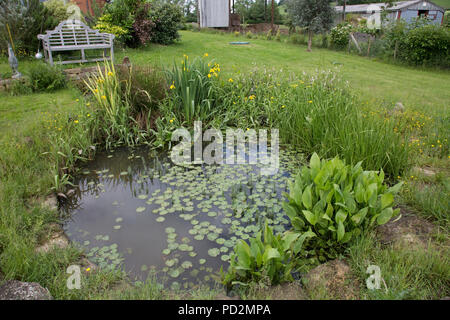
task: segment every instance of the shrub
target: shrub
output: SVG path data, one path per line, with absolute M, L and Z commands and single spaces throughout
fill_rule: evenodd
M 39 45 L 39 41 L 36 36 L 46 30 L 53 29 L 58 23 L 57 19 L 53 18 L 47 8 L 38 0 L 2 0 L 0 7 L 0 52 L 7 54 L 7 43 L 11 42 L 10 35 L 11 35 L 16 55 L 28 55 L 36 52 Z M 8 32 L 8 25 L 10 30 Z
M 407 63 L 415 65 L 425 65 L 450 67 L 450 30 L 447 28 L 428 23 L 425 19 L 418 19 L 408 24 L 403 21 L 393 24 L 386 28 L 384 37 L 386 46 L 386 52 L 390 57 L 394 56 L 398 59 Z
M 133 24 L 134 37 L 138 39 L 140 45 L 145 45 L 151 41 L 154 36 L 156 24 L 150 19 L 149 15 L 150 3 L 146 3 L 136 9 L 135 20 Z
M 253 37 L 253 33 L 250 31 L 249 30 L 246 34 L 246 36 L 248 39 L 252 39 Z
M 29 71 L 31 86 L 34 92 L 39 92 L 43 91 L 48 92 L 60 89 L 66 87 L 66 77 L 62 69 L 56 66 L 51 66 L 45 63 L 39 63 L 32 66 Z
M 105 14 L 98 19 L 97 23 L 94 27 L 94 29 L 96 29 L 102 32 L 107 33 L 113 34 L 115 35 L 117 40 L 121 42 L 125 42 L 130 39 L 131 39 L 130 32 L 129 30 L 125 28 L 118 25 L 114 25 L 113 22 L 113 18 L 111 14 Z
M 411 29 L 408 33 L 406 39 L 403 49 L 406 49 L 407 52 L 402 55 L 406 61 L 416 65 L 420 65 L 424 64 L 429 65 L 441 65 L 450 67 L 450 31 L 447 29 L 433 24 L 429 24 L 420 27 Z
M 315 235 L 307 246 L 318 255 L 319 261 L 324 261 L 330 258 L 335 258 L 336 252 L 340 252 L 343 244 L 347 243 L 375 224 L 381 225 L 386 223 L 392 218 L 399 214 L 400 209 L 393 209 L 394 195 L 400 190 L 402 182 L 390 188 L 383 184 L 384 178 L 384 171 L 363 171 L 360 162 L 354 166 L 347 165 L 338 158 L 326 161 L 321 159 L 314 153 L 310 160 L 309 167 L 304 166 L 289 188 L 290 193 L 286 195 L 290 202 L 282 204 L 290 220 L 293 228 L 297 232 L 311 232 Z
M 341 49 L 347 46 L 349 41 L 349 36 L 353 28 L 351 24 L 347 23 L 342 23 L 344 24 L 339 24 L 335 27 L 331 29 L 330 34 L 330 41 L 331 45 L 335 48 L 339 48 Z
M 282 236 L 279 234 L 275 236 L 272 229 L 268 225 L 266 220 L 264 231 L 264 241 L 261 240 L 261 232 L 258 233 L 256 237 L 249 240 L 250 246 L 242 239 L 235 245 L 234 252 L 230 258 L 230 265 L 226 275 L 221 268 L 222 282 L 228 287 L 238 284 L 245 285 L 252 282 L 257 283 L 264 282 L 269 285 L 274 285 L 293 280 L 291 273 L 295 262 L 291 259 L 292 255 L 292 248 L 299 235 L 288 233 Z
M 166 45 L 172 43 L 180 37 L 178 31 L 179 26 L 182 22 L 182 18 L 183 16 L 180 7 L 174 4 L 166 3 L 156 3 L 152 5 L 149 14 L 150 19 L 156 24 L 153 30 L 154 34 L 152 42 Z
M 53 18 L 55 18 L 58 23 L 69 18 L 69 17 L 73 12 L 68 8 L 72 7 L 70 2 L 66 4 L 65 5 L 64 1 L 58 0 L 49 0 L 45 2 L 43 2 L 44 5 L 48 10 L 50 14 Z

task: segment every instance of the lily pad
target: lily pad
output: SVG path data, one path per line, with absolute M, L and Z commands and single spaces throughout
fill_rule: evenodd
M 140 213 L 146 210 L 146 207 L 138 207 L 136 210 L 136 212 Z
M 220 251 L 218 248 L 212 248 L 208 250 L 208 255 L 210 255 L 212 257 L 217 257 L 219 255 Z

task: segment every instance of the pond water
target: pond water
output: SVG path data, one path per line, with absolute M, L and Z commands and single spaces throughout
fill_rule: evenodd
M 136 280 L 145 280 L 151 270 L 169 286 L 185 288 L 195 287 L 204 284 L 212 284 L 221 266 L 226 272 L 233 248 L 238 240 L 255 236 L 267 220 L 277 234 L 289 227 L 289 221 L 282 208 L 283 192 L 287 191 L 287 183 L 293 173 L 299 168 L 301 156 L 292 151 L 280 150 L 280 169 L 276 175 L 266 176 L 260 174 L 261 164 L 217 165 L 191 165 L 186 167 L 174 165 L 166 155 L 156 156 L 146 148 L 132 149 L 123 148 L 110 152 L 97 154 L 96 159 L 86 164 L 75 181 L 77 187 L 75 196 L 62 207 L 66 214 L 65 231 L 71 240 L 84 248 L 89 259 L 103 268 L 122 268 Z

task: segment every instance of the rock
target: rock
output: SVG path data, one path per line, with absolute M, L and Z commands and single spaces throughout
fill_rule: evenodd
M 377 238 L 384 244 L 393 244 L 399 246 L 416 247 L 418 246 L 423 248 L 427 247 L 429 239 L 431 239 L 433 233 L 436 227 L 431 223 L 411 213 L 407 212 L 405 208 L 401 208 L 401 215 L 400 219 L 395 219 L 377 228 Z
M 413 170 L 418 173 L 428 177 L 432 177 L 436 174 L 435 171 L 431 170 L 431 168 L 425 168 L 415 167 Z
M 52 194 L 48 196 L 47 197 L 43 203 L 42 202 L 42 207 L 44 207 L 54 211 L 57 211 L 58 209 L 58 203 L 57 196 L 54 194 Z
M 405 111 L 405 107 L 404 106 L 401 102 L 397 102 L 395 105 L 394 109 L 393 107 L 393 112 L 399 113 L 403 113 Z
M 44 288 L 37 283 L 33 282 L 23 282 L 15 280 L 10 280 L 3 284 L 0 288 L 0 300 L 51 300 L 53 299 L 48 289 Z
M 36 252 L 42 253 L 42 252 L 46 253 L 55 248 L 65 248 L 70 245 L 69 244 L 69 240 L 62 230 L 62 229 L 59 230 L 52 233 L 51 234 L 48 240 L 46 241 L 40 246 L 36 248 Z
M 311 270 L 303 279 L 305 289 L 311 299 L 329 299 L 350 300 L 359 299 L 359 281 L 353 277 L 349 265 L 343 260 L 336 259 L 320 265 Z

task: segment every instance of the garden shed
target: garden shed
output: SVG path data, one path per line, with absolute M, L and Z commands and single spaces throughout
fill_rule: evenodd
M 411 22 L 414 18 L 423 17 L 427 17 L 430 21 L 430 23 L 438 24 L 442 24 L 445 12 L 445 9 L 437 5 L 430 1 L 424 0 L 414 0 L 410 1 L 404 1 L 394 2 L 392 6 L 389 7 L 387 3 L 374 3 L 354 5 L 347 5 L 345 8 L 345 13 L 367 18 L 375 12 L 380 12 L 383 10 L 387 10 L 387 20 L 392 21 L 403 19 L 407 22 Z M 343 6 L 336 6 L 335 8 L 338 13 L 340 13 L 337 19 L 338 23 L 342 21 L 342 14 L 344 10 Z
M 230 27 L 230 0 L 199 0 L 198 4 L 199 6 L 199 20 L 201 28 L 212 27 Z

